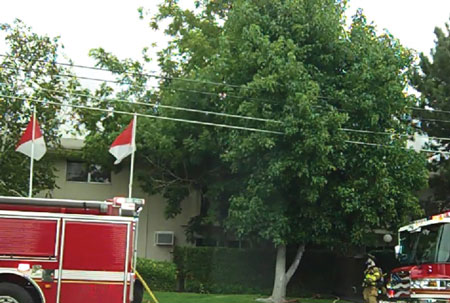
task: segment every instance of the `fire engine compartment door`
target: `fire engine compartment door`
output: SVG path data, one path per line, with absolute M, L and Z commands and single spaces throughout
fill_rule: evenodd
M 100 303 L 106 302 L 113 303 L 127 303 L 129 281 L 131 240 L 130 235 L 131 222 L 78 221 L 63 219 L 63 232 L 62 258 L 58 275 L 58 303 L 77 303 L 81 302 Z
M 8 216 L 0 216 L 0 237 L 1 249 L 0 253 L 2 256 L 26 258 L 55 258 L 57 254 L 57 242 L 59 227 L 59 219 L 41 218 L 32 218 Z

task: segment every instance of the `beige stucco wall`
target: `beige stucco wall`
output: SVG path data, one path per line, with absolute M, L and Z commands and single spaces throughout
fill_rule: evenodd
M 191 217 L 199 214 L 200 208 L 200 200 L 198 194 L 194 193 L 182 203 L 182 213 L 173 219 L 166 220 L 164 216 L 165 203 L 164 198 L 158 195 L 149 196 L 143 193 L 138 184 L 135 184 L 133 188 L 133 197 L 144 198 L 146 202 L 139 220 L 138 256 L 158 260 L 172 260 L 172 255 L 173 247 L 169 246 L 159 246 L 155 245 L 155 231 L 173 231 L 175 235 L 175 245 L 188 245 L 184 232 L 187 224 Z M 123 169 L 120 173 L 116 174 L 112 173 L 110 184 L 97 184 L 91 183 L 66 181 L 66 161 L 63 159 L 56 161 L 57 177 L 56 183 L 59 188 L 55 189 L 50 193 L 53 198 L 103 200 L 118 196 L 128 196 L 129 169 Z

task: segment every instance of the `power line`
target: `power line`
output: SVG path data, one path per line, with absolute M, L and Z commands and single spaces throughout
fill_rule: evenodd
M 122 84 L 124 81 L 96 78 L 83 76 L 79 76 L 70 74 L 58 74 L 53 76 L 62 77 L 68 77 L 86 80 L 91 81 L 104 82 L 118 84 Z M 103 71 L 112 73 L 112 71 L 103 68 L 93 67 L 88 66 L 56 62 L 52 62 L 59 65 L 82 68 L 86 69 Z M 175 88 L 171 86 L 170 90 L 195 93 L 217 97 L 219 97 L 219 93 L 215 93 L 195 90 Z M 271 102 L 271 100 L 251 97 L 242 96 L 230 94 L 225 93 L 225 97 L 250 100 L 262 101 L 266 101 Z M 221 83 L 190 79 L 165 77 L 161 76 L 159 78 L 169 79 L 173 79 L 208 84 L 219 84 Z M 417 107 L 408 107 L 409 109 L 440 113 L 445 113 L 450 114 L 450 111 L 438 110 L 430 110 Z M 420 118 L 421 120 L 426 121 L 435 122 L 450 123 L 450 120 L 429 119 L 425 118 Z M 124 74 L 133 75 L 137 75 L 150 76 L 149 74 L 141 73 L 126 73 Z M 5 67 L 8 69 L 16 69 L 24 71 L 28 70 L 17 67 Z M 318 98 L 332 100 L 330 97 L 318 96 Z M 350 111 L 336 108 L 336 110 L 345 112 L 350 113 Z M 0 57 L 7 57 L 12 58 L 12 57 L 0 53 Z M 243 88 L 249 88 L 244 86 L 238 86 L 236 87 Z M 41 62 L 45 62 L 47 61 L 41 60 L 36 60 Z M 236 86 L 229 84 L 225 86 Z M 154 86 L 149 87 L 156 88 L 160 87 Z M 159 77 L 155 75 L 151 75 L 155 77 Z
M 159 79 L 172 80 L 177 80 L 181 81 L 205 84 L 209 84 L 219 86 L 224 86 L 236 88 L 245 89 L 256 90 L 255 88 L 251 88 L 247 86 L 233 84 L 221 83 L 217 82 L 194 79 L 156 75 L 156 70 L 151 73 L 140 73 L 120 72 L 123 74 L 136 76 L 137 75 L 155 78 Z M 54 64 L 63 66 L 79 68 L 106 72 L 115 73 L 109 69 L 103 68 L 83 65 L 53 61 Z M 59 76 L 74 77 L 86 80 L 106 82 L 114 83 L 119 84 L 123 82 L 116 80 L 110 80 L 87 77 L 81 76 L 77 76 L 68 74 L 66 75 L 61 75 Z M 424 111 L 433 112 L 445 113 L 450 114 L 450 111 L 439 110 L 431 109 L 430 110 L 417 107 L 409 107 L 409 106 L 405 108 Z M 208 94 L 215 96 L 218 96 L 214 93 L 206 92 L 202 91 L 179 89 L 172 88 L 170 89 L 183 91 L 188 92 Z M 247 97 L 227 94 L 227 96 L 234 98 L 250 99 L 254 99 L 254 98 Z M 423 119 L 421 120 L 436 122 L 443 122 L 450 123 L 450 121 L 444 120 L 437 120 Z M 4 54 L 0 54 L 0 57 L 9 58 L 16 59 L 9 55 Z M 323 96 L 319 96 L 319 98 L 324 99 L 332 100 L 332 98 Z M 48 63 L 49 62 L 41 59 L 35 61 Z M 264 101 L 264 99 L 256 99 L 254 100 L 259 100 Z
M 76 78 L 84 80 L 100 82 L 104 82 L 118 84 L 122 84 L 123 81 L 89 77 L 69 74 L 62 74 L 58 74 L 53 76 L 60 77 L 65 77 Z M 56 62 L 52 62 L 58 65 L 61 65 L 71 67 L 76 67 L 85 69 L 101 71 L 113 73 L 112 71 L 107 69 L 89 66 L 66 63 Z M 170 87 L 170 90 L 172 90 L 184 92 L 188 92 L 218 97 L 219 93 L 208 92 L 189 89 L 182 89 L 178 88 Z M 257 98 L 235 95 L 226 93 L 226 97 L 259 101 L 265 101 L 272 102 L 268 99 Z M 210 84 L 221 84 L 219 83 L 192 79 L 178 78 L 173 78 L 173 79 L 199 83 Z M 23 71 L 29 71 L 29 70 L 17 67 L 3 67 L 11 70 L 15 69 Z M 148 75 L 144 73 L 129 73 L 125 72 L 124 74 L 131 75 Z M 333 98 L 323 96 L 318 96 L 319 99 L 334 100 Z M 406 107 L 408 108 L 420 110 L 425 110 L 425 109 L 414 107 Z M 0 57 L 4 57 L 13 58 L 13 57 L 2 54 L 0 54 Z M 171 80 L 171 77 L 165 77 L 161 76 L 160 78 Z M 237 87 L 250 89 L 247 87 L 234 85 L 230 85 Z M 350 111 L 336 108 L 336 110 L 346 112 Z M 151 88 L 159 88 L 158 86 L 150 85 Z M 41 60 L 36 60 L 43 63 L 47 61 Z M 155 77 L 159 77 L 160 76 L 152 75 Z
M 172 106 L 153 103 L 146 103 L 138 101 L 134 102 L 123 99 L 113 98 L 106 98 L 105 100 L 129 104 L 132 105 L 140 105 L 152 107 L 158 107 L 165 108 L 182 111 L 201 113 L 207 115 L 214 115 L 227 117 L 244 119 L 251 120 L 274 123 L 283 124 L 283 122 L 278 120 L 259 118 L 249 116 L 245 116 L 222 113 L 216 112 L 199 110 L 190 108 L 178 107 Z M 373 131 L 357 129 L 343 128 L 338 128 L 339 130 L 347 132 L 351 132 L 367 134 L 386 135 L 405 137 L 411 137 L 412 135 L 387 132 Z M 90 98 L 102 101 L 103 99 L 99 97 L 94 96 L 85 94 L 76 93 L 66 90 L 66 92 L 73 96 L 77 96 Z M 433 140 L 450 141 L 450 138 L 440 137 L 427 137 Z M 60 91 L 53 90 L 41 87 L 38 88 L 49 92 L 59 93 Z M 5 85 L 5 82 L 0 82 L 0 85 Z
M 427 109 L 416 107 L 407 107 L 414 110 L 423 111 L 425 111 L 429 113 L 439 113 L 450 114 L 450 111 L 434 109 Z M 436 119 L 432 119 L 420 117 L 415 117 L 418 119 L 422 121 L 436 122 L 441 123 L 450 123 L 450 121 L 448 120 Z
M 172 80 L 176 80 L 195 83 L 207 84 L 219 86 L 225 86 L 234 88 L 256 90 L 255 88 L 251 88 L 247 86 L 233 84 L 221 83 L 218 82 L 201 80 L 176 77 L 164 76 L 156 75 L 156 70 L 151 73 L 140 73 L 120 72 L 123 74 L 137 76 L 135 75 L 150 77 L 158 79 Z M 51 63 L 58 65 L 98 71 L 114 73 L 114 72 L 108 69 L 99 67 L 82 65 L 78 64 L 59 62 L 55 61 Z M 118 85 L 122 81 L 110 80 L 105 80 L 79 76 L 80 79 L 99 81 L 117 83 Z M 421 110 L 426 111 L 446 113 L 450 114 L 450 111 L 436 110 L 429 110 L 421 108 L 415 107 L 406 107 L 415 110 Z M 210 92 L 206 92 L 191 90 L 185 90 L 183 91 L 198 93 L 208 93 Z M 0 53 L 0 57 L 11 58 L 15 58 L 9 55 L 1 54 Z M 319 96 L 319 98 L 324 99 L 333 100 L 332 98 L 323 96 Z M 234 98 L 248 98 L 246 97 L 233 95 Z M 42 60 L 36 60 L 39 62 L 43 62 L 48 63 L 48 61 Z M 209 94 L 215 95 L 213 92 Z M 75 77 L 71 75 L 67 76 Z M 256 99 L 259 100 L 264 100 L 262 99 Z
M 255 90 L 252 88 L 240 85 L 223 83 L 211 81 L 208 81 L 192 79 L 164 76 L 158 75 L 151 73 L 132 73 L 126 72 L 123 74 L 133 75 L 137 75 L 155 78 L 157 79 L 172 80 L 176 80 L 189 82 L 206 84 L 220 86 L 225 86 L 235 88 L 251 89 Z M 50 63 L 64 66 L 71 67 L 93 70 L 108 72 L 113 73 L 113 71 L 104 68 L 81 65 L 54 61 Z M 0 54 L 0 57 L 9 58 L 16 59 L 9 55 L 4 54 Z M 35 61 L 48 63 L 50 62 L 41 59 Z
M 284 135 L 284 133 L 280 132 L 261 129 L 250 128 L 230 125 L 213 123 L 194 120 L 183 119 L 166 117 L 162 116 L 158 116 L 114 110 L 105 109 L 93 107 L 69 104 L 65 104 L 57 102 L 40 100 L 33 98 L 7 96 L 0 93 L 0 97 L 9 98 L 19 100 L 27 100 L 32 102 L 36 102 L 46 104 L 50 104 L 65 107 L 77 108 L 111 113 L 123 114 L 132 116 L 136 114 L 137 116 L 149 118 L 167 120 L 171 121 L 188 123 L 208 126 L 212 126 L 226 128 L 242 130 L 265 133 L 281 135 Z M 358 141 L 345 140 L 344 142 L 348 144 L 365 145 L 369 146 L 393 148 L 392 146 L 374 143 Z M 450 152 L 439 151 L 426 149 L 417 149 L 416 151 L 432 153 L 440 153 L 446 155 L 450 155 Z M 405 147 L 401 149 L 412 150 Z
M 156 116 L 145 114 L 128 112 L 124 111 L 112 110 L 93 107 L 77 105 L 69 104 L 65 104 L 57 102 L 39 100 L 34 98 L 18 97 L 4 95 L 0 93 L 0 97 L 10 98 L 18 100 L 28 100 L 32 102 L 36 102 L 46 104 L 50 104 L 65 107 L 79 108 L 110 113 L 115 113 L 119 114 L 132 115 L 136 114 L 137 116 L 155 119 L 167 120 L 172 121 L 181 122 L 200 125 L 211 126 L 234 129 L 265 133 L 272 134 L 282 135 L 285 133 L 263 129 L 251 128 L 232 125 L 224 124 L 220 124 L 208 122 L 193 120 L 184 119 L 178 118 L 174 118 L 162 116 Z
M 224 83 L 194 79 L 183 78 L 170 76 L 165 76 L 157 75 L 155 70 L 149 73 L 141 72 L 140 73 L 120 72 L 122 74 L 130 75 L 137 76 L 135 75 L 149 77 L 157 79 L 171 80 L 175 80 L 188 82 L 195 83 L 206 84 L 218 86 L 223 86 L 235 88 L 253 90 L 257 90 L 257 89 L 242 85 Z M 73 67 L 78 68 L 92 70 L 114 73 L 114 72 L 108 69 L 94 66 L 90 66 L 71 63 L 57 62 L 59 61 L 54 61 L 51 63 L 58 65 L 69 67 Z M 446 113 L 450 114 L 450 111 L 436 110 L 429 110 L 416 107 L 406 107 L 415 110 L 422 110 L 436 112 Z M 16 59 L 9 55 L 5 54 L 0 54 L 0 57 L 9 58 Z M 323 96 L 319 96 L 319 98 L 324 99 L 332 100 L 332 98 Z M 95 80 L 87 77 L 79 77 L 77 78 L 89 80 Z M 48 63 L 48 61 L 40 59 L 35 61 L 41 62 Z M 119 81 L 108 81 L 104 80 L 103 81 L 107 82 L 122 83 Z M 236 96 L 234 97 L 247 98 L 240 96 Z M 198 93 L 201 91 L 191 91 Z M 97 81 L 102 81 L 103 80 L 95 79 Z
M 420 118 L 420 120 L 424 121 L 435 122 L 446 123 L 450 123 L 450 120 L 444 120 L 436 119 Z
M 189 108 L 184 108 L 152 103 L 134 102 L 122 99 L 110 98 L 108 100 L 119 102 L 149 106 L 153 107 L 158 106 L 162 108 L 166 108 L 176 110 L 180 110 L 221 116 L 251 120 L 282 124 L 282 122 L 277 120 L 260 118 L 254 117 L 237 115 L 200 110 Z M 70 77 L 87 80 L 113 83 L 117 84 L 124 83 L 121 81 L 79 76 L 68 74 L 57 74 L 56 77 Z M 395 135 L 403 137 L 409 137 L 410 135 L 362 130 L 343 128 L 339 128 L 339 130 L 350 132 L 356 132 L 370 134 L 391 135 Z M 74 67 L 86 68 L 87 69 L 98 70 L 112 72 L 106 69 L 65 63 L 53 62 L 56 64 Z M 201 91 L 170 88 L 171 89 L 180 91 L 204 94 L 210 95 L 218 97 L 218 94 Z M 450 120 L 427 119 L 421 118 L 425 121 L 450 123 Z M 72 93 L 70 94 L 87 97 L 99 100 L 102 99 L 94 96 Z M 428 137 L 431 139 L 446 141 L 450 141 L 450 138 L 434 137 Z M 253 99 L 255 98 L 248 98 L 243 96 L 227 95 L 227 97 L 235 97 L 245 99 Z M 416 107 L 406 107 L 413 109 L 430 111 L 428 110 Z M 40 89 L 50 91 L 57 92 L 57 91 L 40 87 Z M 195 82 L 208 83 L 197 80 L 185 79 L 186 80 L 191 80 Z M 450 112 L 437 110 L 432 111 L 439 112 L 450 113 Z M 0 56 L 7 57 L 9 56 L 0 54 Z M 134 75 L 139 75 L 139 73 L 131 73 Z M 21 70 L 26 71 L 26 70 L 19 68 L 15 68 Z M 11 67 L 6 67 L 9 69 L 14 69 Z M 254 99 L 264 101 L 263 99 Z M 327 97 L 319 97 L 323 99 Z M 152 86 L 156 88 L 158 87 Z
M 69 91 L 71 90 L 65 90 L 65 92 L 73 96 L 85 97 L 93 99 L 100 101 L 104 100 L 108 101 L 112 101 L 122 103 L 141 105 L 151 107 L 153 108 L 158 107 L 170 109 L 174 110 L 191 112 L 200 113 L 207 115 L 213 115 L 234 118 L 274 123 L 282 124 L 282 122 L 277 120 L 261 118 L 239 115 L 208 111 L 189 108 L 166 105 L 154 103 L 148 103 L 136 101 L 135 102 L 124 99 L 114 98 L 105 98 L 105 99 L 98 97 L 86 94 L 82 94 Z M 56 93 L 60 93 L 61 91 L 54 90 L 41 87 L 39 89 L 50 92 Z M 5 82 L 0 82 L 0 85 L 5 85 Z
M 68 74 L 63 74 L 59 73 L 52 76 L 62 78 L 66 77 L 69 78 L 75 78 L 90 81 L 102 82 L 118 84 L 128 84 L 123 81 L 98 78 Z M 190 89 L 185 89 L 170 87 L 170 90 L 200 94 L 210 96 L 216 97 L 220 97 L 220 93 L 208 92 Z M 227 93 L 223 93 L 224 98 L 228 98 L 242 99 L 254 101 L 262 101 L 273 102 L 273 100 L 258 98 L 243 96 L 236 95 Z M 34 69 L 25 69 L 23 68 L 6 66 L 5 69 L 14 70 L 18 70 L 26 72 Z M 147 85 L 144 86 L 157 89 L 161 87 L 158 86 L 145 84 Z
M 359 145 L 363 145 L 377 147 L 386 147 L 393 148 L 395 147 L 387 145 L 381 144 L 373 143 L 358 141 L 345 140 L 346 143 Z M 403 149 L 407 150 L 411 150 L 423 152 L 432 153 L 440 153 L 444 155 L 450 155 L 450 152 L 440 151 L 433 150 L 427 149 L 413 149 L 405 147 L 400 147 Z
M 339 130 L 350 132 L 354 132 L 368 134 L 387 135 L 405 137 L 409 137 L 413 136 L 413 135 L 393 133 L 388 132 L 372 131 L 355 129 L 343 128 L 339 128 Z M 440 137 L 429 137 L 428 135 L 427 139 L 446 141 L 450 141 L 450 138 Z
M 441 110 L 435 109 L 427 109 L 416 107 L 406 107 L 414 110 L 426 111 L 432 113 L 434 112 L 439 113 L 443 113 L 450 114 L 450 111 Z

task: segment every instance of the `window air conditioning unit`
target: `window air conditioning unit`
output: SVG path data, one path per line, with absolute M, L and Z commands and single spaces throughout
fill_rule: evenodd
M 173 246 L 174 244 L 174 232 L 170 231 L 158 231 L 156 232 L 155 233 L 155 241 L 156 245 L 163 246 Z

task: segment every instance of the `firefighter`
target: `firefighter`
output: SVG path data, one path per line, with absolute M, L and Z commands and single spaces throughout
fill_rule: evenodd
M 375 261 L 375 257 L 369 254 L 367 260 L 365 264 L 366 268 L 364 272 L 363 288 L 363 297 L 365 303 L 377 303 L 378 287 L 383 277 L 381 269 L 376 266 Z

